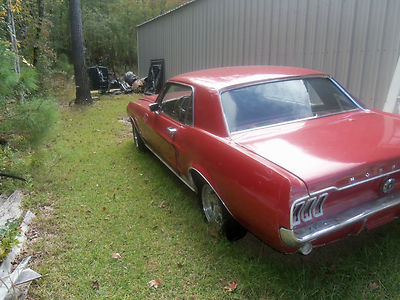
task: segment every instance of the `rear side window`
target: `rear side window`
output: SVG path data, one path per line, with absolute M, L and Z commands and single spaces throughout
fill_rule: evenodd
M 161 112 L 175 120 L 181 123 L 189 126 L 193 124 L 193 102 L 192 91 L 191 87 L 181 85 L 177 84 L 170 84 L 164 91 L 161 101 Z

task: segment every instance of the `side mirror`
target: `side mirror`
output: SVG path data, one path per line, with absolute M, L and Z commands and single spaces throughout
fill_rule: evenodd
M 153 103 L 149 105 L 150 111 L 155 112 L 159 110 L 160 108 L 160 107 L 158 103 Z

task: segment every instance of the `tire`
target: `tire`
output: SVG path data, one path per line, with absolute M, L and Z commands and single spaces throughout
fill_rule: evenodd
M 143 152 L 147 149 L 146 148 L 145 144 L 140 134 L 136 128 L 136 127 L 131 119 L 133 135 L 133 137 L 136 148 L 141 152 Z
M 238 240 L 244 237 L 247 231 L 247 230 L 238 223 L 230 214 L 227 210 L 224 205 L 209 184 L 205 183 L 201 189 L 200 201 L 201 200 L 202 207 L 206 222 L 213 224 L 220 233 L 224 235 L 229 241 L 233 241 Z

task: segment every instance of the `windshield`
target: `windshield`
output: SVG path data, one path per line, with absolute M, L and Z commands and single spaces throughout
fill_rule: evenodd
M 307 118 L 315 117 L 338 113 L 359 108 L 328 78 L 308 78 L 265 83 L 234 89 L 222 93 L 221 98 L 222 105 L 225 116 L 230 132 L 238 131 Z

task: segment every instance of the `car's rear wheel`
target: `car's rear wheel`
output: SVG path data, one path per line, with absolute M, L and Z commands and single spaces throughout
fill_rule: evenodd
M 144 142 L 140 134 L 136 128 L 136 127 L 133 122 L 134 121 L 131 121 L 132 125 L 133 137 L 136 148 L 140 151 L 143 152 L 146 150 L 146 147 Z
M 211 185 L 205 183 L 202 187 L 201 192 L 201 200 L 202 206 L 206 221 L 213 224 L 217 229 L 221 233 L 225 235 L 228 240 L 233 241 L 237 240 L 243 237 L 247 233 L 246 229 L 239 224 L 230 214 L 225 207 L 215 192 L 210 186 Z

